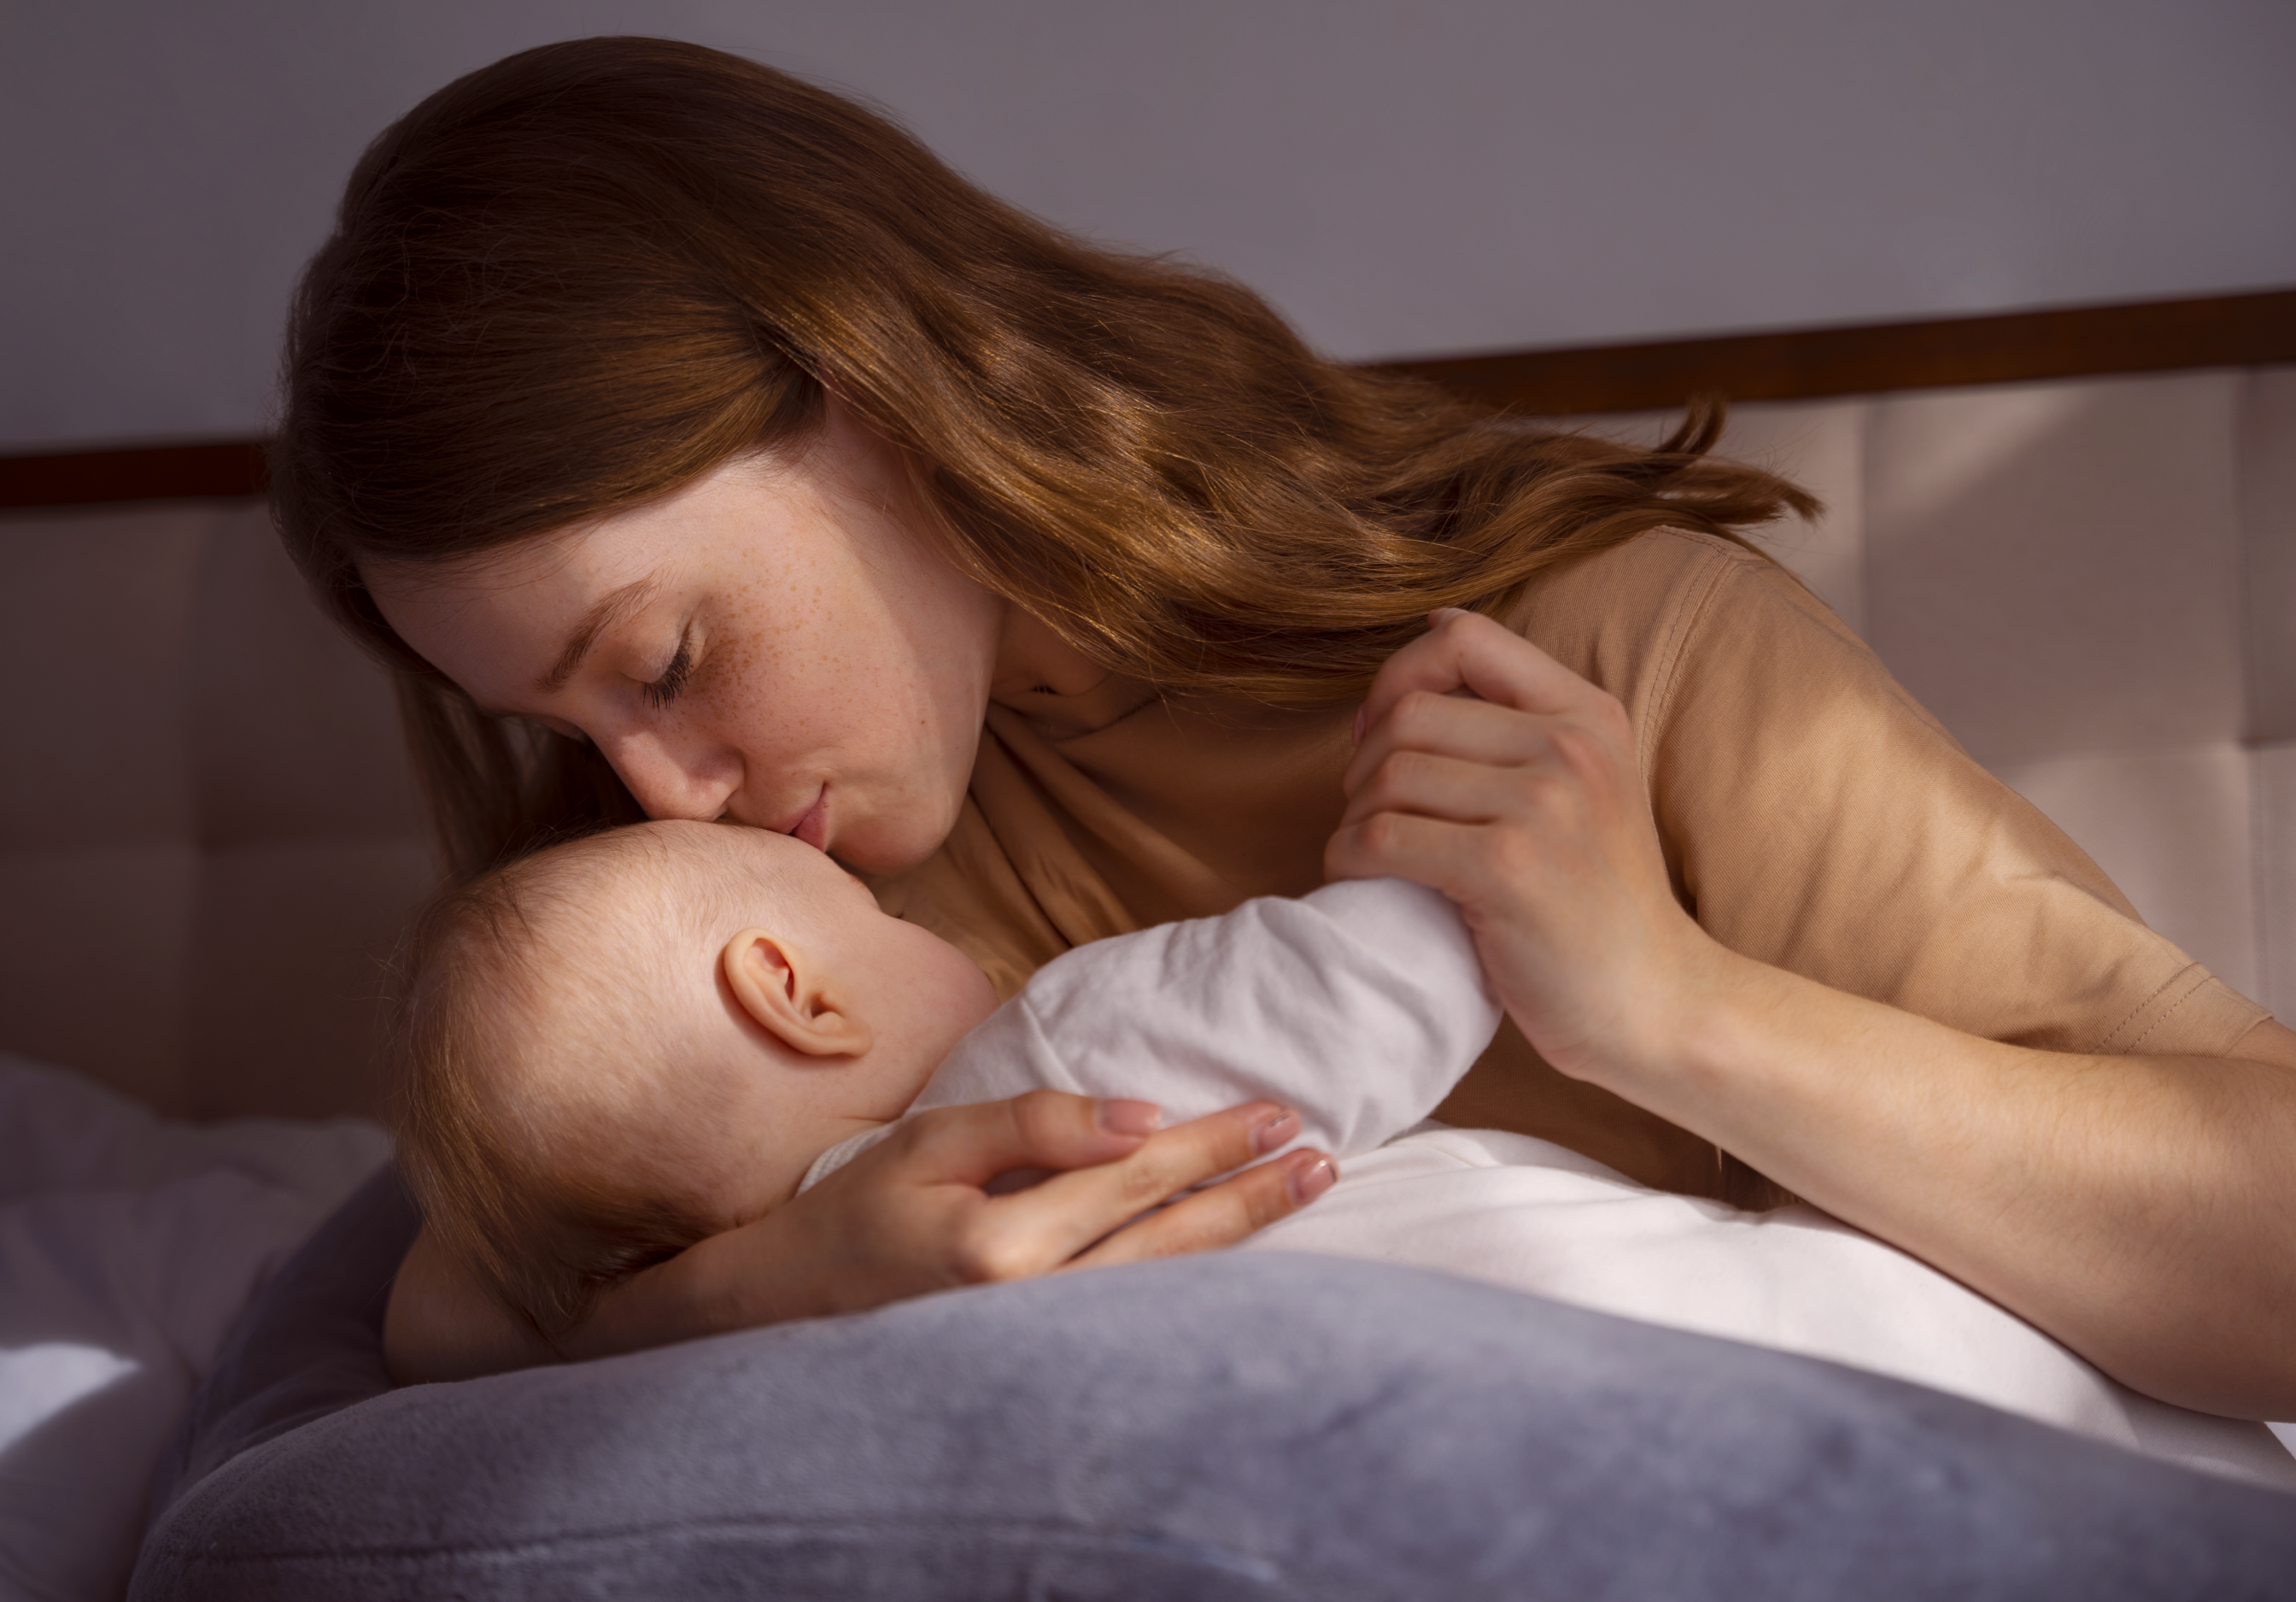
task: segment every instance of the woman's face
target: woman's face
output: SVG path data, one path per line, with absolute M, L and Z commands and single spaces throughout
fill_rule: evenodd
M 898 456 L 832 397 L 818 437 L 796 453 L 734 459 L 670 497 L 586 527 L 445 569 L 375 564 L 362 573 L 383 615 L 403 640 L 490 711 L 523 716 L 595 743 L 651 817 L 732 820 L 794 835 L 866 871 L 896 872 L 928 857 L 954 826 L 971 768 L 1004 629 L 1005 603 L 957 572 L 920 538 Z

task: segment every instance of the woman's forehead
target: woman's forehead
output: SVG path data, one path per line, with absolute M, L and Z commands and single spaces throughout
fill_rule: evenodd
M 428 613 L 445 609 L 488 608 L 504 596 L 520 596 L 537 599 L 553 595 L 571 596 L 589 577 L 581 536 L 570 533 L 531 538 L 487 551 L 432 563 L 366 559 L 357 565 L 360 581 L 387 613 L 416 610 Z
M 600 563 L 577 547 L 547 552 L 509 551 L 490 561 L 463 561 L 447 566 L 394 564 L 361 571 L 375 606 L 398 638 L 484 704 L 510 711 L 562 686 L 600 640 L 643 610 L 660 588 L 660 579 L 641 563 Z
M 492 611 L 504 596 L 519 596 L 523 605 L 579 611 L 638 579 L 729 559 L 738 561 L 818 546 L 820 534 L 836 534 L 850 518 L 857 493 L 864 503 L 882 499 L 889 447 L 832 407 L 832 416 L 798 449 L 752 450 L 726 458 L 666 495 L 559 529 L 442 561 L 410 563 L 372 557 L 357 563 L 362 581 L 379 601 L 435 608 L 440 602 Z

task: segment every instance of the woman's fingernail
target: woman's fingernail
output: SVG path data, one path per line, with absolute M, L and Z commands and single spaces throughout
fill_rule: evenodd
M 1367 717 L 1367 703 L 1357 709 L 1353 720 L 1352 737 L 1355 743 L 1359 744 L 1365 735 Z
M 1296 1113 L 1286 1110 L 1279 1113 L 1256 1128 L 1253 1132 L 1254 1149 L 1259 1154 L 1265 1154 L 1277 1149 L 1297 1137 L 1301 1124 Z
M 1336 1179 L 1336 1168 L 1329 1157 L 1315 1153 L 1300 1153 L 1291 1161 L 1287 1181 L 1294 1204 L 1304 1206 L 1328 1190 Z
M 1095 1120 L 1103 1131 L 1123 1136 L 1146 1136 L 1156 1131 L 1161 1123 L 1161 1108 L 1156 1104 L 1141 1100 L 1123 1098 L 1106 1098 L 1095 1103 Z

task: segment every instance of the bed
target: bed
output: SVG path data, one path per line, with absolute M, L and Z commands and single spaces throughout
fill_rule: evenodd
M 20 695 L 0 814 L 0 1584 L 37 1598 L 121 1595 L 148 1516 L 138 1597 L 624 1593 L 658 1589 L 669 1552 L 690 1594 L 742 1595 L 769 1571 L 793 1594 L 985 1594 L 1107 1595 L 1520 1594 L 1530 1572 L 1554 1595 L 1890 1594 L 1877 1574 L 1964 1594 L 2185 1594 L 2210 1576 L 2296 1594 L 2295 1501 L 2086 1449 L 1968 1405 L 1766 1353 L 1512 1306 L 1436 1276 L 1292 1262 L 1255 1280 L 1218 1260 L 1123 1272 L 1086 1299 L 1046 1286 L 938 1298 L 873 1317 L 463 1386 L 389 1395 L 371 1347 L 380 1286 L 413 1224 L 381 1135 L 380 958 L 435 872 L 381 680 L 305 603 L 269 532 L 242 446 L 0 465 L 0 636 Z M 1805 336 L 1786 381 L 1722 346 L 1437 366 L 1438 374 L 1633 433 L 1702 361 L 1745 394 L 1723 448 L 1788 471 L 1829 502 L 1827 519 L 1775 530 L 1772 543 L 1982 761 L 2062 823 L 2168 935 L 2245 993 L 2296 1016 L 2296 295 L 2254 297 L 2213 345 L 2165 312 L 2066 357 L 1966 324 L 1904 338 L 1894 370 L 1841 334 Z M 1055 1483 L 1076 1516 L 1060 1532 L 1010 1524 L 1013 1499 L 972 1470 L 991 1439 L 1011 1473 Z M 847 1461 L 859 1393 L 915 1425 L 906 1459 Z M 1698 1520 L 1766 1534 L 1704 1547 L 1676 1538 Z M 1955 341 L 1991 355 L 1942 372 L 1907 365 Z M 1946 1528 L 1967 1537 L 1953 1561 L 1906 1541 Z M 1554 1364 L 1530 1385 L 1512 1357 L 1530 1343 Z M 1894 1536 L 1869 1516 L 1889 1498 L 1910 1510 Z M 1190 1480 L 1204 1461 L 1227 1465 L 1212 1493 Z M 1604 1430 L 1584 1432 L 1589 1396 L 1607 1397 Z M 1401 1411 L 1443 1423 L 1379 1434 Z

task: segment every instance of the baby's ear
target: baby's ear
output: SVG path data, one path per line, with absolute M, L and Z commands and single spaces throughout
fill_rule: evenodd
M 761 1027 L 796 1052 L 813 1056 L 860 1056 L 871 1047 L 873 1035 L 865 1022 L 850 1013 L 825 974 L 785 941 L 762 929 L 750 928 L 734 936 L 724 948 L 720 964 L 730 989 L 742 1007 Z

